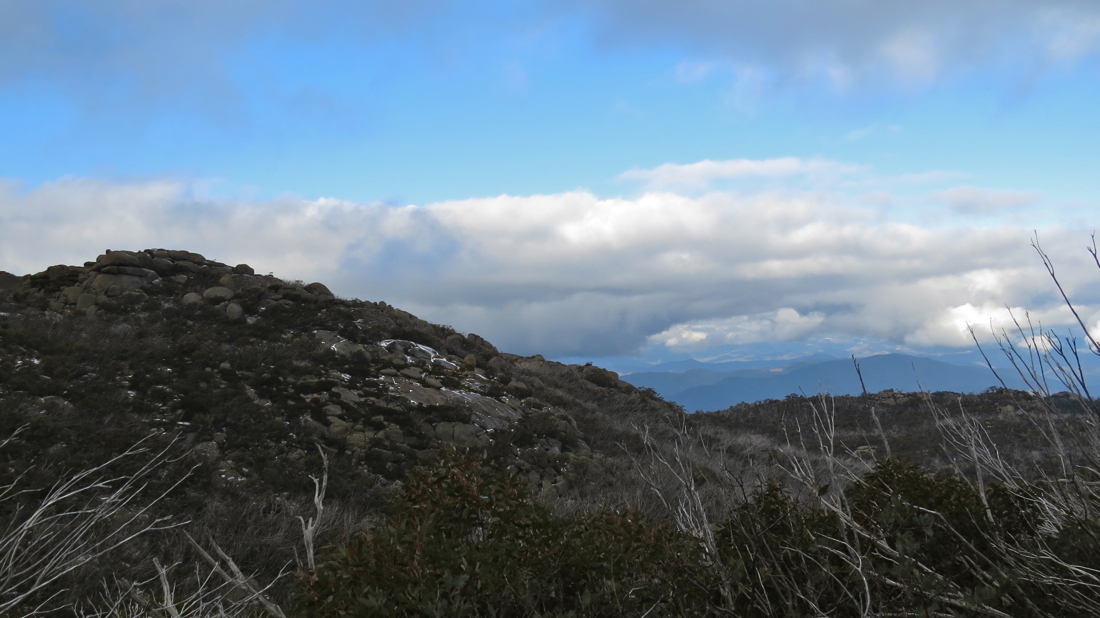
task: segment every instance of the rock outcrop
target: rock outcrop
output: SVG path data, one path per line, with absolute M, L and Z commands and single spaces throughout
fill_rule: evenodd
M 25 330 L 24 341 L 36 341 L 35 323 L 68 331 L 70 340 L 91 342 L 74 358 L 47 346 L 34 350 L 0 345 L 0 372 L 7 359 L 14 372 L 10 388 L 0 383 L 0 405 L 35 417 L 46 395 L 71 402 L 71 418 L 125 417 L 159 432 L 181 431 L 200 461 L 210 465 L 217 484 L 261 483 L 277 490 L 289 475 L 278 468 L 300 465 L 320 443 L 337 465 L 349 466 L 381 482 L 398 481 L 409 468 L 436 456 L 442 448 L 478 449 L 547 492 L 561 492 L 580 483 L 580 476 L 604 467 L 591 444 L 601 442 L 579 429 L 578 420 L 597 414 L 600 398 L 620 409 L 665 414 L 676 408 L 643 394 L 611 373 L 503 353 L 482 337 L 434 325 L 387 304 L 337 298 L 327 286 L 258 275 L 247 265 L 230 266 L 187 251 L 151 249 L 140 251 L 109 251 L 82 266 L 55 266 L 35 275 L 0 277 L 0 326 Z M 40 366 L 76 367 L 64 376 L 31 375 Z M 95 397 L 75 396 L 87 387 L 80 376 L 94 375 Z M 73 442 L 108 430 L 91 424 Z
M 5 292 L 14 291 L 19 285 L 22 278 L 4 271 L 0 271 L 0 292 Z

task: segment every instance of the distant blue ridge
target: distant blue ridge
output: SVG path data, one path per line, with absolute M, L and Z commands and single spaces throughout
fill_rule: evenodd
M 714 364 L 681 372 L 667 371 L 632 373 L 621 378 L 635 386 L 652 388 L 666 399 L 680 404 L 688 411 L 711 411 L 724 409 L 739 403 L 784 398 L 792 394 L 807 394 L 857 395 L 863 392 L 853 362 L 849 358 L 831 360 L 801 359 L 783 364 L 773 362 L 771 367 L 745 367 L 730 371 L 714 371 Z M 976 393 L 1002 384 L 986 366 L 964 366 L 921 357 L 898 354 L 882 354 L 858 359 L 867 390 L 872 393 L 890 389 L 902 392 L 911 392 L 923 390 Z M 1008 387 L 1022 390 L 1027 388 L 1021 378 L 1010 370 L 998 370 Z

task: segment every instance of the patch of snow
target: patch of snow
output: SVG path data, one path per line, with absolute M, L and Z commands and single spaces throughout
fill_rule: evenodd
M 439 365 L 447 369 L 452 370 L 458 370 L 458 365 L 441 357 L 432 357 L 432 363 Z

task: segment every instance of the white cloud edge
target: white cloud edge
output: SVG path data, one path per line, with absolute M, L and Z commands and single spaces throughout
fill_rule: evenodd
M 978 321 L 1000 315 L 998 306 L 1032 307 L 1057 324 L 1069 323 L 1049 297 L 1049 287 L 1027 244 L 1031 231 L 1014 226 L 926 228 L 851 206 L 846 198 L 811 192 L 687 195 L 652 191 L 632 199 L 598 197 L 587 192 L 471 199 L 399 207 L 331 199 L 308 200 L 286 197 L 264 202 L 189 199 L 185 185 L 176 181 L 118 184 L 92 179 L 64 178 L 24 192 L 11 181 L 0 183 L 0 269 L 29 272 L 57 262 L 80 263 L 107 248 L 171 247 L 195 250 L 227 263 L 248 262 L 262 272 L 329 283 L 340 294 L 390 301 L 431 319 L 490 337 L 503 348 L 557 355 L 579 353 L 596 344 L 618 354 L 658 340 L 675 349 L 768 341 L 793 341 L 825 336 L 873 337 L 913 345 L 970 345 L 959 319 Z M 1041 232 L 1055 246 L 1075 237 L 1070 229 L 1052 228 Z M 1059 256 L 1074 280 L 1089 281 L 1072 256 Z M 1091 307 L 1100 305 L 1086 294 L 1081 308 L 1095 321 Z

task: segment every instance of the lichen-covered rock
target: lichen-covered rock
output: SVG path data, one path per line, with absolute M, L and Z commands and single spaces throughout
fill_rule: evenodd
M 202 442 L 198 444 L 192 449 L 192 453 L 201 460 L 209 462 L 216 460 L 221 456 L 221 449 L 217 443 L 211 440 L 211 441 Z
M 92 278 L 87 289 L 98 291 L 105 291 L 114 286 L 118 286 L 122 292 L 133 290 L 138 290 L 144 287 L 147 283 L 146 279 L 132 275 L 118 274 L 99 273 Z
M 360 451 L 368 450 L 370 441 L 374 436 L 373 432 L 364 431 L 362 432 L 355 432 L 348 435 L 346 439 L 346 443 L 349 449 Z
M 77 311 L 83 311 L 96 304 L 96 294 L 81 293 L 77 298 L 76 307 Z
M 126 251 L 119 251 L 115 250 L 108 253 L 100 257 L 96 262 L 96 267 L 101 268 L 111 266 L 138 267 L 142 267 L 142 261 L 133 253 Z
M 334 297 L 334 294 L 323 284 L 316 281 L 305 286 L 305 290 L 316 296 L 323 297 Z
M 19 287 L 22 278 L 5 271 L 0 271 L 0 292 L 11 291 Z
M 226 315 L 229 320 L 234 321 L 241 319 L 244 315 L 244 309 L 239 303 L 231 302 L 226 307 Z
M 330 435 L 337 438 L 346 437 L 350 431 L 351 426 L 345 421 L 336 416 L 328 416 Z
M 338 395 L 343 400 L 352 403 L 357 403 L 361 401 L 361 397 L 351 390 L 344 387 L 333 387 L 332 392 Z
M 207 289 L 203 292 L 203 298 L 211 300 L 229 300 L 233 298 L 234 292 L 228 288 L 220 286 L 215 286 Z

